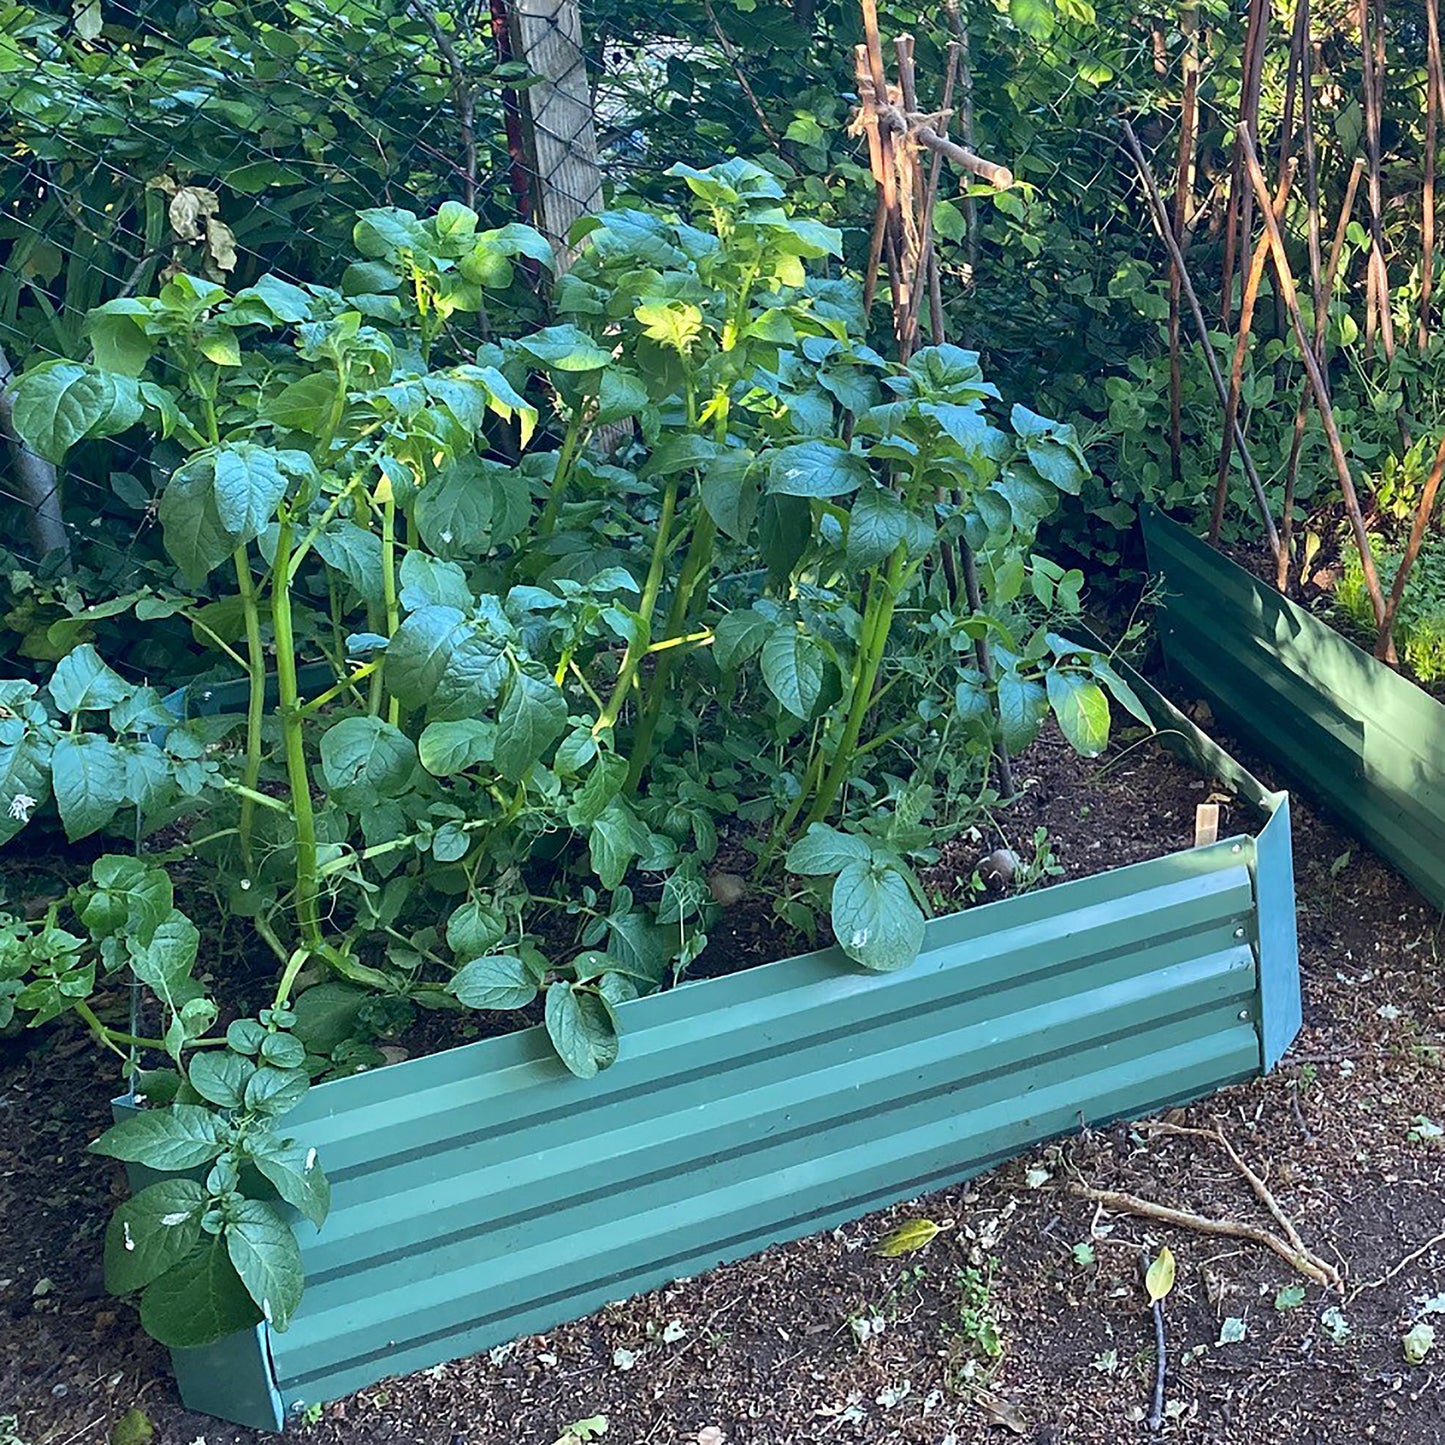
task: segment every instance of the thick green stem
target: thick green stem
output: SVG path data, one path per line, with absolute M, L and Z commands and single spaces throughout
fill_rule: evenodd
M 589 398 L 584 398 L 578 405 L 569 420 L 559 452 L 546 503 L 538 523 L 538 536 L 542 539 L 549 537 L 555 527 L 583 436 L 584 424 L 583 420 Z
M 662 646 L 681 637 L 691 612 L 692 601 L 699 581 L 710 566 L 717 534 L 716 524 L 698 502 L 700 514 L 693 526 L 692 536 L 666 622 Z M 653 740 L 666 698 L 672 671 L 679 655 L 673 648 L 662 650 L 654 643 L 652 650 L 658 653 L 640 712 L 639 724 L 632 745 L 625 789 L 634 792 L 649 761 Z
M 279 694 L 278 710 L 295 827 L 297 879 L 295 910 L 301 936 L 309 948 L 324 951 L 318 908 L 318 850 L 303 731 L 289 585 L 292 544 L 292 521 L 283 513 L 278 526 L 272 602 Z
M 388 484 L 382 500 L 382 579 L 386 634 L 388 638 L 394 635 L 400 624 L 397 585 L 396 556 L 396 502 Z M 387 719 L 395 727 L 400 721 L 400 703 L 393 695 L 387 698 Z
M 259 608 L 249 558 L 244 546 L 234 552 L 234 561 L 243 612 L 247 645 L 248 696 L 245 758 L 239 831 L 243 857 L 249 869 L 255 804 L 247 794 L 257 792 L 262 760 L 266 673 Z
M 639 614 L 648 626 L 649 636 L 629 643 L 613 691 L 606 708 L 592 730 L 595 736 L 614 727 L 648 649 L 650 640 L 650 623 L 661 587 L 677 503 L 679 483 L 676 473 L 668 479 L 658 523 L 652 555 L 639 606 Z
M 864 722 L 873 702 L 873 695 L 898 597 L 902 587 L 906 566 L 906 551 L 900 546 L 893 555 L 866 612 L 855 663 L 850 707 L 832 762 L 820 785 L 805 819 L 805 826 L 822 821 L 829 813 L 849 775 Z

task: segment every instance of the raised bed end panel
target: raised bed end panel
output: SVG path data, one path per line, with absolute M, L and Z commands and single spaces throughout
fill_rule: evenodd
M 1377 660 L 1157 510 L 1144 509 L 1144 532 L 1151 570 L 1164 584 L 1159 629 L 1168 670 L 1199 695 L 1298 785 L 1310 793 L 1401 872 L 1437 907 L 1445 907 L 1445 707 L 1410 680 Z

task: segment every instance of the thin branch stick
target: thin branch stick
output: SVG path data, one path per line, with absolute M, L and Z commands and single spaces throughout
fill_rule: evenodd
M 1376 658 L 1387 660 L 1394 656 L 1393 629 L 1407 580 L 1416 562 L 1445 470 L 1445 437 L 1442 437 L 1431 470 L 1421 494 L 1405 551 L 1396 572 L 1379 629 L 1375 651 Z
M 1325 369 L 1328 308 L 1333 297 L 1339 263 L 1365 165 L 1363 157 L 1357 157 L 1353 165 L 1337 222 L 1314 316 L 1314 354 L 1327 384 L 1329 378 Z M 1296 486 L 1310 396 L 1310 384 L 1307 376 L 1301 383 L 1287 468 L 1281 518 L 1282 549 L 1277 560 L 1277 588 L 1282 593 L 1287 592 Z
M 954 45 L 958 46 L 959 130 L 963 145 L 970 150 L 976 149 L 975 137 L 970 37 L 957 0 L 944 0 L 944 7 Z M 977 208 L 973 195 L 966 194 L 963 199 L 965 227 L 965 252 L 971 271 L 976 271 L 979 258 L 979 243 L 977 231 Z
M 1176 245 L 1182 250 L 1189 223 L 1189 205 L 1193 190 L 1194 158 L 1198 126 L 1197 92 L 1199 75 L 1197 6 L 1191 5 L 1182 12 L 1181 27 L 1187 45 L 1181 60 L 1183 79 L 1180 120 L 1180 135 L 1175 174 L 1173 227 Z M 1181 281 L 1179 269 L 1171 260 L 1169 280 L 1169 306 L 1168 339 L 1170 366 L 1170 444 L 1171 476 L 1176 482 L 1182 480 L 1182 430 Z
M 1367 273 L 1369 285 L 1373 287 L 1375 310 L 1367 311 L 1366 350 L 1373 350 L 1377 322 L 1387 359 L 1394 355 L 1393 323 L 1390 312 L 1388 273 L 1384 253 L 1381 154 L 1381 122 L 1384 34 L 1382 9 L 1375 0 L 1359 0 L 1357 12 L 1361 35 L 1362 86 L 1365 121 L 1371 244 Z M 1371 32 L 1371 17 L 1375 20 L 1373 36 Z
M 1427 24 L 1427 109 L 1422 192 L 1422 251 L 1417 346 L 1422 353 L 1427 347 L 1430 331 L 1430 303 L 1433 286 L 1435 231 L 1435 183 L 1437 136 L 1442 101 L 1445 97 L 1445 67 L 1442 62 L 1437 0 L 1424 0 Z
M 1327 1272 L 1333 1275 L 1337 1288 L 1342 1285 L 1338 1272 L 1305 1244 L 1296 1227 L 1262 1179 L 1253 1170 L 1238 1152 L 1220 1127 L 1205 1129 L 1173 1124 L 1163 1121 L 1154 1121 L 1148 1127 L 1150 1133 L 1188 1136 L 1209 1139 L 1219 1144 L 1258 1199 L 1284 1231 L 1289 1243 L 1300 1253 L 1313 1259 Z
M 1234 430 L 1238 419 L 1244 367 L 1250 341 L 1259 288 L 1263 278 L 1269 251 L 1267 234 L 1262 234 L 1254 246 L 1242 293 L 1239 325 L 1232 359 L 1214 498 L 1208 535 L 1211 546 L 1218 544 L 1227 497 Z M 1293 160 L 1287 160 L 1283 167 L 1273 204 L 1276 217 L 1282 217 L 1293 180 L 1295 167 Z
M 1248 125 L 1257 115 L 1259 77 L 1262 73 L 1263 40 L 1267 27 L 1269 0 L 1250 0 L 1242 58 L 1240 108 L 1231 163 L 1229 196 L 1225 222 L 1224 253 L 1221 283 L 1220 320 L 1228 331 L 1233 303 L 1233 286 L 1239 243 L 1252 232 L 1253 199 L 1245 178 L 1238 124 Z
M 1377 624 L 1383 624 L 1385 606 L 1378 575 L 1370 548 L 1369 536 L 1334 417 L 1328 391 L 1301 317 L 1292 274 L 1280 231 L 1269 205 L 1269 194 L 1248 126 L 1241 128 L 1242 148 L 1250 182 L 1261 207 L 1271 249 L 1278 285 L 1284 296 L 1328 442 L 1344 501 L 1360 552 L 1365 583 L 1370 596 Z
M 1271 1250 L 1300 1273 L 1326 1288 L 1335 1288 L 1319 1261 L 1294 1249 L 1286 1240 L 1261 1227 L 1233 1220 L 1215 1220 L 1195 1213 L 1158 1204 L 1124 1192 L 1097 1189 L 1075 1182 L 1070 1192 L 1116 1213 L 1133 1214 L 1207 1235 L 1243 1239 Z
M 737 50 L 720 25 L 710 0 L 703 0 L 704 12 L 707 16 L 715 38 L 758 122 L 762 132 L 782 160 L 797 174 L 801 175 L 800 166 L 785 152 L 781 137 L 767 116 L 740 62 Z
M 1010 167 L 987 160 L 943 135 L 928 120 L 906 113 L 901 107 L 885 102 L 878 107 L 880 118 L 886 128 L 899 135 L 910 137 L 926 147 L 952 161 L 961 168 L 984 179 L 999 190 L 1007 190 L 1014 184 L 1014 177 Z
M 1155 227 L 1180 275 L 1182 288 L 1192 316 L 1204 359 L 1221 405 L 1227 402 L 1227 390 L 1213 348 L 1208 326 L 1173 231 L 1155 180 L 1136 135 L 1127 118 L 1121 118 L 1121 124 L 1130 156 L 1144 185 Z M 1272 555 L 1278 558 L 1280 546 L 1279 535 L 1269 508 L 1269 504 L 1246 440 L 1236 420 L 1234 431 L 1236 444 L 1256 501 Z
M 447 67 L 462 153 L 463 201 L 469 207 L 475 207 L 478 182 L 478 150 L 474 121 L 475 100 L 465 67 L 450 36 L 427 0 L 412 0 L 412 8 L 422 19 L 431 33 L 435 44 Z
M 1410 1265 L 1438 1246 L 1445 1245 L 1445 1233 L 1440 1233 L 1401 1260 L 1380 1278 L 1360 1284 L 1350 1294 L 1351 1301 L 1364 1291 L 1381 1287 L 1395 1277 Z

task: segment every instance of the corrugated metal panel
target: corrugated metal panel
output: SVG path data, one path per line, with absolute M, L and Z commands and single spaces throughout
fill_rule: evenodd
M 1145 509 L 1144 526 L 1151 570 L 1162 578 L 1164 593 L 1160 630 L 1167 663 L 1298 784 L 1333 811 L 1437 905 L 1445 908 L 1445 706 L 1157 511 Z
M 269 1336 L 279 1394 L 291 1408 L 549 1327 L 607 1303 L 963 1178 L 1061 1131 L 1199 1096 L 1260 1069 L 1251 840 L 1233 840 L 934 921 L 917 964 L 893 976 L 862 975 L 832 952 L 795 958 L 624 1005 L 623 1057 L 597 1081 L 573 1080 L 536 1029 L 321 1086 L 286 1124 L 320 1149 L 334 1187 L 333 1213 L 320 1233 L 301 1225 L 308 1291 L 289 1332 Z

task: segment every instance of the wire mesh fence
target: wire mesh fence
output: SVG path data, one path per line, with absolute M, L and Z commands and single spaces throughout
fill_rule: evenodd
M 743 153 L 770 164 L 820 218 L 845 227 L 852 248 L 865 250 L 873 197 L 862 140 L 848 136 L 861 17 L 856 0 L 803 0 L 747 7 L 734 0 L 450 0 L 225 0 L 57 0 L 0 9 L 0 382 L 41 359 L 87 357 L 86 313 L 103 302 L 151 293 L 180 271 L 239 288 L 269 271 L 297 281 L 336 284 L 350 258 L 356 211 L 394 205 L 424 213 L 451 199 L 473 206 L 486 226 L 531 221 L 563 252 L 574 220 L 611 198 L 664 196 L 673 161 L 702 165 Z M 1078 51 L 1039 44 L 1003 13 L 928 12 L 885 12 L 885 26 L 917 33 L 921 107 L 940 107 L 949 41 L 973 42 L 960 98 L 941 123 L 966 126 L 983 155 L 1003 144 L 1022 185 L 984 215 L 966 176 L 946 185 L 937 225 L 954 242 L 944 277 L 963 335 L 1022 353 L 1046 311 L 1034 197 L 1049 196 L 1049 224 L 1060 237 L 1080 237 L 1085 197 L 1114 167 L 1110 142 L 1082 123 L 1111 84 L 1140 72 L 1152 41 L 1147 22 L 1100 26 L 1091 76 Z M 0 478 L 7 574 L 24 570 L 54 579 L 80 566 L 86 585 L 123 579 L 147 555 L 159 484 L 154 456 L 116 441 L 82 448 L 60 468 L 26 454 L 10 434 Z M 981 237 L 985 249 L 1027 243 L 986 307 L 974 304 Z M 1 389 L 0 430 L 11 430 Z

